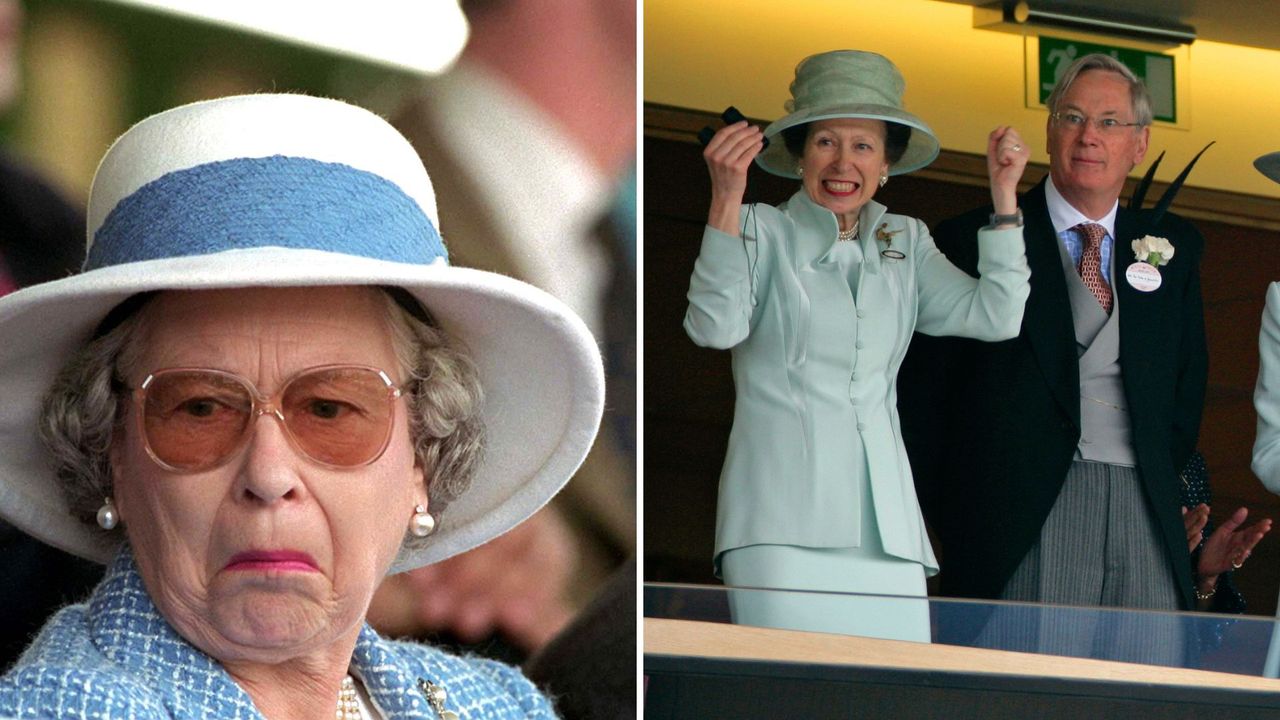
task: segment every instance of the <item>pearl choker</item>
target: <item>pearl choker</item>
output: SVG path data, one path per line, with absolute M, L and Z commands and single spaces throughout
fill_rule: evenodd
M 856 220 L 852 227 L 846 231 L 838 231 L 837 236 L 837 241 L 849 241 L 853 240 L 857 237 L 859 222 Z

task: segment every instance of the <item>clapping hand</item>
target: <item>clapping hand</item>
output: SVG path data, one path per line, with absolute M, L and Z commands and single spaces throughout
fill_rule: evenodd
M 1182 511 L 1189 552 L 1194 552 L 1199 546 L 1203 538 L 1203 530 L 1206 526 L 1209 518 L 1210 510 L 1208 506 L 1202 503 L 1191 510 L 1182 506 Z
M 1231 569 L 1240 569 L 1258 542 L 1271 530 L 1272 520 L 1265 518 L 1241 528 L 1248 516 L 1248 508 L 1240 507 L 1206 539 L 1201 549 L 1197 570 L 1200 584 L 1204 586 L 1216 581 L 1218 575 Z M 1198 524 L 1195 534 L 1200 535 L 1205 523 L 1188 519 L 1202 513 L 1207 520 L 1209 508 L 1203 504 L 1188 512 L 1184 512 L 1184 523 L 1188 531 L 1188 542 L 1190 543 L 1193 525 Z

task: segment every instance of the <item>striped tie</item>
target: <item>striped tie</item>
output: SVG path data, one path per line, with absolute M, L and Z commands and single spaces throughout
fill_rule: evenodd
M 1094 223 L 1083 223 L 1072 228 L 1086 241 L 1078 269 L 1084 285 L 1091 291 L 1105 312 L 1110 313 L 1113 299 L 1112 292 L 1102 273 L 1100 248 L 1102 239 L 1106 234 L 1105 227 Z

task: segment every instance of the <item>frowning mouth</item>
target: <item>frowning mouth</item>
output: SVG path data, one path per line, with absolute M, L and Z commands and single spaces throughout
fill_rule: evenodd
M 235 554 L 225 566 L 224 570 L 241 571 L 296 571 L 313 572 L 318 571 L 318 566 L 312 557 L 304 552 L 288 550 L 254 550 Z

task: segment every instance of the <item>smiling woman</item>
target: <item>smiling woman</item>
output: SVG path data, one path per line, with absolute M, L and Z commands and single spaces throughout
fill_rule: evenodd
M 411 145 L 380 118 L 344 103 L 301 96 L 259 95 L 196 103 L 148 118 L 116 141 L 99 168 L 90 200 L 90 252 L 84 273 L 0 299 L 0 388 L 10 399 L 9 422 L 0 431 L 0 516 L 49 543 L 110 566 L 88 603 L 62 609 L 0 684 L 0 716 L 78 717 L 555 717 L 550 701 L 511 667 L 381 638 L 364 622 L 375 589 L 384 576 L 450 557 L 504 533 L 542 506 L 568 479 L 590 446 L 602 409 L 602 370 L 595 343 L 578 317 L 553 298 L 511 278 L 448 266 L 429 179 Z
M 733 426 L 720 483 L 714 565 L 729 585 L 925 597 L 925 576 L 938 570 L 917 504 L 897 419 L 895 377 L 913 331 L 1000 340 L 1017 335 L 1029 280 L 1014 190 L 1029 154 L 1013 128 L 999 127 L 988 138 L 988 168 L 997 217 L 978 235 L 983 259 L 981 280 L 959 271 L 938 251 L 921 221 L 889 213 L 872 198 L 889 177 L 929 165 L 939 151 L 930 127 L 902 107 L 903 80 L 894 64 L 874 52 L 840 51 L 810 56 L 798 65 L 787 114 L 762 132 L 744 121 L 722 128 L 703 151 L 712 179 L 712 204 L 690 285 L 685 330 L 697 344 L 732 350 L 736 397 Z M 748 592 L 729 595 L 735 621 L 749 624 L 929 641 L 928 604 L 907 600 Z M 742 205 L 747 169 L 753 160 L 770 173 L 801 179 L 801 189 L 782 206 Z M 763 139 L 779 134 L 786 140 L 762 150 Z
M 787 147 L 801 158 L 797 168 L 804 189 L 811 199 L 834 213 L 841 231 L 852 240 L 860 209 L 887 180 L 890 166 L 899 161 L 906 148 L 904 134 L 909 138 L 910 128 L 892 122 L 896 143 L 890 145 L 889 124 L 880 120 L 850 117 L 827 119 L 788 128 Z M 793 151 L 794 142 L 791 137 L 803 135 L 798 154 Z

